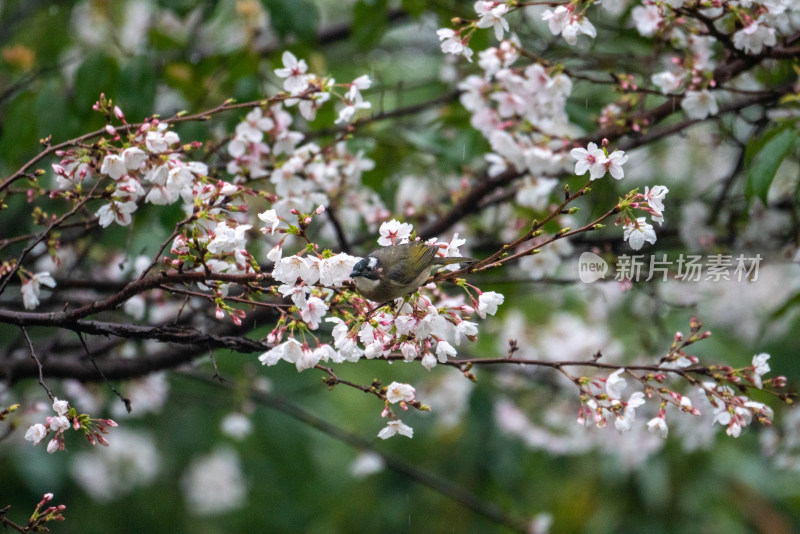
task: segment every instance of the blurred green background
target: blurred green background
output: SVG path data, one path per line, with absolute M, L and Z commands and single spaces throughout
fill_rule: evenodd
M 616 430 L 577 427 L 578 397 L 553 372 L 479 368 L 475 386 L 453 369 L 370 362 L 340 368 L 355 383 L 406 381 L 416 385 L 419 399 L 433 406 L 433 412 L 403 414 L 416 436 L 378 440 L 380 406 L 363 393 L 341 387 L 328 391 L 318 370 L 299 373 L 290 365 L 262 368 L 253 356 L 216 351 L 215 356 L 225 384 L 208 381 L 214 370 L 207 358 L 187 370 L 118 387 L 134 398 L 134 417 L 124 417 L 106 385 L 54 384 L 55 391 L 96 416 L 110 412 L 121 424 L 109 437 L 112 448 L 98 451 L 79 439 L 67 440 L 67 452 L 51 455 L 23 440 L 24 426 L 0 443 L 0 507 L 11 505 L 7 516 L 21 524 L 44 492 L 55 492 L 55 503 L 67 505 L 65 522 L 49 524 L 55 533 L 192 532 L 509 532 L 493 513 L 499 510 L 511 522 L 534 522 L 555 532 L 791 532 L 800 530 L 800 417 L 779 410 L 773 430 L 749 426 L 738 440 L 677 422 L 690 416 L 670 413 L 670 438 L 664 443 L 642 428 L 647 416 L 639 415 L 639 430 L 620 436 Z M 368 73 L 375 83 L 367 94 L 375 113 L 420 104 L 420 112 L 373 123 L 351 141 L 377 163 L 363 181 L 376 189 L 390 209 L 403 176 L 417 175 L 443 181 L 478 163 L 488 147 L 452 94 L 456 67 L 442 55 L 434 32 L 455 16 L 472 16 L 472 2 L 263 0 L 259 1 L 0 1 L 0 176 L 7 176 L 36 154 L 41 139 L 65 140 L 105 125 L 91 107 L 102 91 L 124 110 L 131 123 L 156 113 L 199 112 L 230 98 L 252 101 L 281 89 L 272 72 L 286 48 L 307 61 L 311 71 L 330 74 L 342 83 Z M 715 334 L 695 348 L 702 362 L 747 366 L 754 353 L 770 352 L 772 375 L 787 375 L 791 388 L 798 383 L 798 317 L 793 305 L 780 307 L 799 291 L 796 263 L 773 261 L 764 267 L 761 285 L 664 289 L 649 283 L 623 293 L 613 281 L 590 287 L 527 281 L 513 270 L 477 280 L 481 289 L 503 292 L 507 298 L 496 320 L 486 322 L 472 356 L 504 356 L 509 336 L 517 338 L 529 357 L 583 360 L 599 349 L 618 362 L 665 353 L 675 331 L 687 331 L 689 318 L 697 314 Z M 706 130 L 640 151 L 641 173 L 625 169 L 633 184 L 602 183 L 584 207 L 593 213 L 607 209 L 625 191 L 640 184 L 669 183 L 674 222 L 696 195 L 697 178 L 717 163 L 708 153 Z M 649 50 L 630 30 L 615 31 L 620 19 L 602 14 L 597 54 Z M 612 96 L 585 83 L 575 85 L 570 118 L 586 128 Z M 177 126 L 183 140 L 215 141 L 224 138 L 243 116 L 230 112 L 209 122 Z M 156 218 L 137 218 L 136 229 L 160 242 L 171 230 L 176 215 L 149 207 Z M 32 380 L 1 391 L 0 406 L 43 400 L 43 390 Z M 518 30 L 522 40 L 547 50 L 552 61 L 570 60 L 535 24 L 524 24 Z M 509 400 L 536 425 L 515 433 L 498 416 L 501 403 Z M 336 115 L 331 105 L 302 130 L 324 140 Z M 658 250 L 679 254 L 687 250 L 676 226 L 668 226 Z M 11 198 L 2 222 L 28 224 L 30 206 Z M 250 432 L 222 431 L 221 422 L 233 412 L 249 420 Z M 767 223 L 757 209 L 748 216 L 756 240 Z M 116 227 L 106 236 L 108 247 L 124 242 L 127 230 Z M 476 32 L 471 45 L 478 51 L 489 44 L 490 32 Z M 17 334 L 0 327 L 0 346 Z M 521 318 L 526 326 L 516 331 L 512 322 Z M 146 238 L 130 250 L 152 246 Z M 781 171 L 796 178 L 796 166 Z M 766 395 L 756 400 L 780 406 Z

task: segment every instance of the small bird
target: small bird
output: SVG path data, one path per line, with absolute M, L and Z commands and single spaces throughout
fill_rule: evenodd
M 470 264 L 477 261 L 471 258 L 457 257 L 443 257 L 437 256 L 438 247 L 417 241 L 411 243 L 382 247 L 372 252 L 355 264 L 350 275 L 360 293 L 371 301 L 385 303 L 417 290 L 425 281 L 434 267 L 458 263 Z

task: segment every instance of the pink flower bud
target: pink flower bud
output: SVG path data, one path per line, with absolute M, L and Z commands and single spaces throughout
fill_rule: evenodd
M 320 205 L 314 212 L 314 214 L 319 215 L 325 212 L 325 207 L 322 205 Z
M 118 107 L 120 106 L 114 106 L 114 115 L 120 120 L 124 123 L 125 122 L 125 118 L 124 114 L 120 108 Z
M 117 132 L 115 128 L 112 125 L 108 124 L 105 127 L 105 131 L 110 135 L 114 136 L 115 137 L 117 136 Z
M 56 450 L 60 449 L 58 440 L 54 437 L 48 444 L 47 449 L 48 454 L 53 454 Z

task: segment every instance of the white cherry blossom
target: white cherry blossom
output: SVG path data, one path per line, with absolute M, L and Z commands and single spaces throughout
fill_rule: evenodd
M 386 396 L 386 400 L 391 403 L 404 402 L 410 402 L 414 401 L 415 395 L 415 388 L 407 383 L 401 383 L 394 381 L 387 387 Z
M 301 93 L 307 89 L 309 85 L 308 76 L 306 75 L 307 67 L 305 60 L 298 60 L 295 55 L 288 51 L 284 51 L 282 57 L 283 68 L 279 68 L 274 71 L 277 76 L 284 79 L 284 90 L 293 95 Z
M 385 440 L 397 434 L 403 435 L 409 438 L 413 438 L 413 429 L 399 420 L 392 421 L 389 421 L 386 426 L 378 433 L 378 437 Z
M 638 217 L 635 222 L 627 220 L 624 229 L 624 240 L 628 241 L 632 249 L 637 250 L 641 249 L 645 242 L 654 244 L 657 238 L 653 226 L 646 222 L 646 217 Z

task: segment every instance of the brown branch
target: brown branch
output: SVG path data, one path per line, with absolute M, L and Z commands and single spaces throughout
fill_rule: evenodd
M 161 351 L 140 351 L 135 358 L 110 357 L 111 351 L 117 342 L 104 342 L 92 347 L 90 356 L 97 359 L 97 368 L 93 367 L 82 345 L 70 347 L 61 344 L 61 348 L 72 351 L 58 354 L 58 344 L 48 347 L 49 358 L 43 365 L 43 376 L 57 378 L 71 378 L 85 382 L 106 382 L 110 380 L 123 380 L 141 377 L 157 371 L 171 369 L 194 360 L 212 349 L 226 349 L 243 354 L 261 353 L 273 348 L 270 344 L 243 336 L 262 324 L 275 322 L 279 316 L 275 309 L 259 308 L 248 314 L 240 327 L 230 322 L 216 321 L 210 323 L 216 327 L 201 330 L 187 325 L 140 325 L 93 321 L 80 321 L 52 326 L 78 333 L 113 337 L 118 340 L 153 340 L 169 343 Z M 35 378 L 38 373 L 37 367 L 29 360 L 0 356 L 0 382 L 13 383 L 22 379 Z
M 5 310 L 0 310 L 0 322 L 22 326 L 68 326 L 80 319 L 87 317 L 94 314 L 115 309 L 132 297 L 148 290 L 158 288 L 167 283 L 178 283 L 214 281 L 231 282 L 246 285 L 262 280 L 269 279 L 269 275 L 255 273 L 245 274 L 233 274 L 194 272 L 184 273 L 173 272 L 168 273 L 162 272 L 127 284 L 122 290 L 103 301 L 95 302 L 82 306 L 70 312 L 28 312 Z
M 291 98 L 305 98 L 310 94 L 317 92 L 317 88 L 311 86 L 306 92 L 299 95 L 289 95 L 284 92 L 271 97 L 259 100 L 240 103 L 229 100 L 211 109 L 193 114 L 177 114 L 170 118 L 160 119 L 160 123 L 173 124 L 184 122 L 201 122 L 209 120 L 214 115 L 233 110 L 265 106 Z M 46 148 L 27 162 L 14 173 L 0 183 L 0 193 L 16 181 L 27 176 L 28 169 L 47 157 L 60 150 L 65 150 L 79 145 L 108 134 L 106 130 L 103 128 L 54 145 L 48 144 Z M 131 123 L 114 127 L 119 135 L 127 135 L 139 129 L 144 123 Z
M 13 267 L 8 271 L 0 284 L 0 294 L 2 294 L 11 278 L 16 274 L 21 267 L 23 260 L 32 249 L 39 243 L 46 239 L 52 230 L 57 227 L 63 222 L 81 209 L 91 198 L 93 193 L 99 185 L 99 180 L 94 186 L 90 194 L 79 202 L 71 209 L 60 217 L 53 219 L 46 229 L 39 234 L 24 247 L 17 259 Z
M 22 534 L 26 534 L 29 530 L 27 528 L 12 521 L 6 517 L 6 514 L 11 507 L 12 506 L 8 505 L 0 509 L 0 525 L 6 528 L 10 528 Z
M 129 339 L 155 340 L 168 343 L 185 345 L 181 347 L 170 346 L 157 353 L 142 352 L 135 358 L 108 358 L 93 362 L 82 353 L 67 357 L 52 357 L 41 367 L 43 377 L 75 379 L 84 382 L 106 382 L 110 380 L 126 380 L 145 376 L 158 371 L 171 369 L 190 362 L 210 349 L 227 349 L 244 354 L 261 353 L 271 349 L 272 345 L 239 335 L 231 335 L 225 332 L 244 330 L 248 328 L 236 328 L 229 324 L 217 334 L 204 332 L 189 326 L 164 325 L 158 326 L 147 326 L 89 321 L 79 321 L 63 327 L 79 333 L 119 337 Z M 35 363 L 28 360 L 4 358 L 0 360 L 0 381 L 14 382 L 38 376 L 39 369 Z M 251 322 L 264 321 L 273 318 L 268 312 L 250 316 Z

